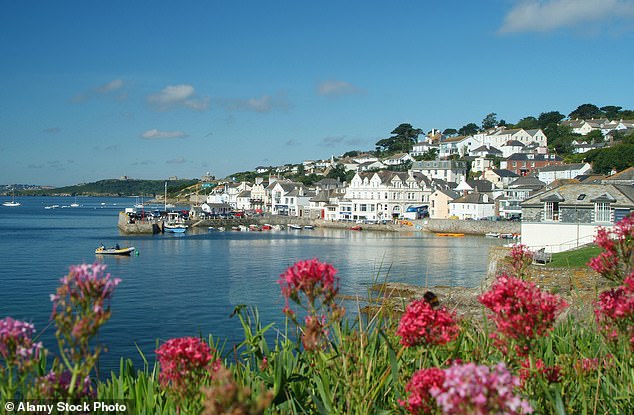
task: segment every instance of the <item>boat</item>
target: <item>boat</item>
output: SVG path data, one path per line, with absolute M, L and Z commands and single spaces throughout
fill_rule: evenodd
M 166 223 L 168 222 L 164 223 L 163 228 L 164 232 L 177 233 L 183 233 L 187 230 L 188 226 L 184 224 L 180 223 Z
M 95 250 L 95 254 L 106 255 L 125 255 L 129 256 L 137 249 L 134 247 L 120 247 L 118 246 L 106 248 L 105 246 L 100 246 Z
M 77 202 L 77 197 L 75 196 L 74 202 L 70 204 L 70 207 L 76 208 L 74 207 L 80 207 L 80 206 Z
M 316 228 L 312 225 L 305 225 L 304 224 L 303 229 L 312 230 Z
M 59 205 L 48 205 L 50 206 L 45 206 L 44 209 L 56 209 L 60 207 Z
M 265 224 L 263 225 L 262 226 L 262 230 L 272 230 L 273 228 L 273 226 L 269 224 Z
M 4 201 L 2 205 L 6 207 L 16 207 L 21 205 L 20 203 L 15 201 L 15 189 L 13 189 L 12 196 L 12 200 L 10 201 Z
M 436 233 L 436 236 L 447 237 L 463 237 L 466 235 L 463 233 Z
M 500 234 L 495 232 L 489 232 L 485 234 L 485 237 L 498 238 L 499 238 Z
M 287 228 L 290 230 L 301 230 L 302 228 L 302 226 L 294 224 L 287 224 Z
M 349 228 L 349 230 L 356 231 L 361 231 L 362 229 L 363 228 L 359 225 L 355 225 L 357 226 L 353 226 Z

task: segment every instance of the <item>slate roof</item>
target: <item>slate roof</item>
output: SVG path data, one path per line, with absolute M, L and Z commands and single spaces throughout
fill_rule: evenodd
M 561 205 L 580 206 L 588 207 L 593 205 L 595 201 L 608 200 L 616 207 L 625 207 L 634 208 L 634 187 L 630 185 L 592 184 L 573 183 L 563 185 L 551 190 L 530 197 L 523 202 L 521 206 L 541 206 L 544 201 L 559 201 Z
M 524 147 L 525 147 L 525 144 L 517 140 L 509 140 L 503 145 L 507 146 Z
M 552 166 L 545 166 L 537 170 L 540 172 L 563 171 L 574 170 L 578 170 L 582 168 L 585 164 L 583 163 L 574 163 L 572 164 L 568 164 Z
M 493 172 L 500 177 L 518 177 L 520 176 L 510 170 L 504 169 L 492 169 Z
M 494 200 L 490 197 L 484 194 L 478 192 L 474 192 L 463 196 L 448 203 L 460 203 L 481 204 L 494 204 Z M 487 200 L 489 201 L 485 201 L 485 197 Z
M 490 182 L 486 180 L 467 180 L 467 184 L 477 191 L 478 192 L 491 192 L 493 189 L 493 183 Z

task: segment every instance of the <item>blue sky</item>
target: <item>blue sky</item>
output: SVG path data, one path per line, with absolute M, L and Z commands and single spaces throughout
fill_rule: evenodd
M 169 176 L 196 178 L 208 171 L 219 177 L 265 165 L 276 165 L 337 155 L 352 149 L 370 149 L 400 123 L 407 122 L 422 130 L 458 128 L 472 121 L 478 124 L 491 111 L 509 123 L 551 109 L 567 114 L 581 104 L 617 105 L 633 109 L 634 37 L 634 0 L 554 0 L 532 1 L 499 0 L 426 2 L 332 1 L 307 2 L 289 1 L 107 1 L 1 1 L 0 6 L 0 184 L 20 183 L 65 185 L 127 175 L 134 178 L 163 179 Z

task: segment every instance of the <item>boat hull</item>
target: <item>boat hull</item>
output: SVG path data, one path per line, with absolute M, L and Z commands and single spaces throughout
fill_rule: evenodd
M 95 254 L 102 255 L 120 255 L 129 256 L 135 251 L 135 247 L 125 247 L 127 248 L 122 248 L 118 249 L 114 248 L 98 248 L 95 250 Z

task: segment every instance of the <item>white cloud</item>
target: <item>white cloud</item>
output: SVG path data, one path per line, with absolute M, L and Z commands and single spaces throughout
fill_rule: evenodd
M 168 86 L 159 92 L 151 95 L 147 99 L 149 104 L 159 111 L 166 111 L 176 107 L 184 107 L 198 111 L 203 111 L 209 108 L 209 97 L 198 98 L 192 85 L 182 84 L 180 85 Z
M 499 29 L 500 33 L 529 32 L 546 32 L 565 27 L 573 27 L 578 25 L 625 19 L 634 20 L 634 0 L 543 0 L 523 0 L 511 9 L 505 18 L 502 27 Z
M 96 88 L 96 91 L 100 93 L 106 93 L 120 89 L 124 86 L 124 81 L 120 79 L 115 79 L 106 84 Z
M 248 111 L 262 113 L 267 113 L 277 109 L 287 110 L 290 106 L 285 94 L 280 93 L 274 96 L 268 95 L 264 95 L 260 97 L 255 97 L 246 99 L 224 98 L 218 98 L 218 104 L 226 110 L 231 111 Z
M 152 129 L 146 131 L 141 134 L 141 138 L 146 139 L 167 139 L 184 138 L 188 136 L 187 134 L 181 131 L 161 131 L 157 129 Z
M 115 79 L 105 84 L 91 89 L 87 91 L 81 93 L 77 95 L 72 98 L 72 102 L 77 103 L 83 102 L 95 97 L 104 96 L 109 95 L 111 92 L 116 91 L 121 89 L 125 86 L 125 82 L 121 79 Z M 116 97 L 116 99 L 121 100 L 125 100 L 127 97 L 127 93 L 123 92 Z
M 360 93 L 362 91 L 360 89 L 347 82 L 343 81 L 333 80 L 327 80 L 322 82 L 317 85 L 317 93 L 322 96 L 332 96 L 351 95 Z

